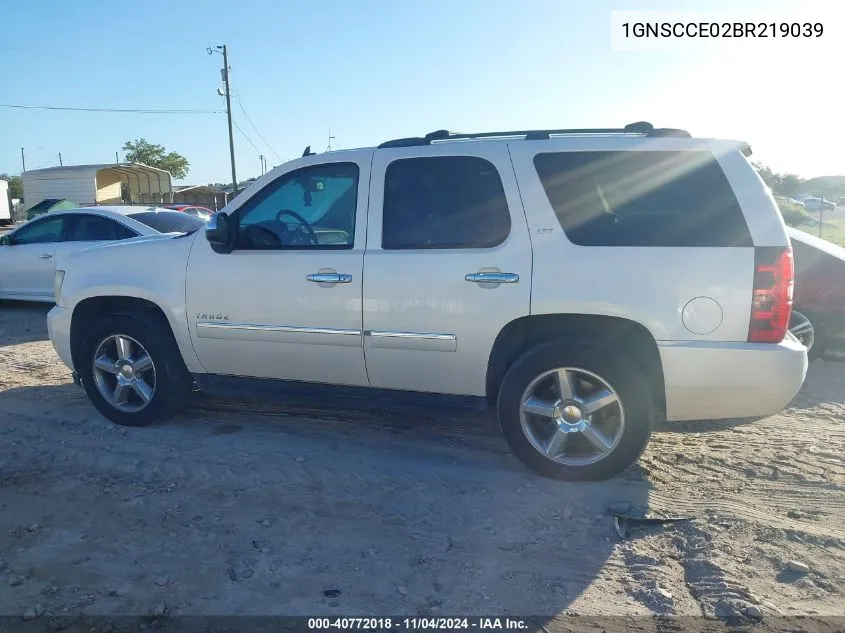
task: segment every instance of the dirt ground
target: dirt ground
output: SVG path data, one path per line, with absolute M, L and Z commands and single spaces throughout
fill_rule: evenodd
M 784 413 L 755 421 L 711 421 L 662 425 L 638 466 L 621 478 L 600 484 L 567 484 L 535 477 L 510 454 L 487 416 L 317 410 L 197 394 L 188 411 L 169 423 L 145 429 L 118 428 L 97 414 L 56 356 L 46 335 L 46 306 L 0 304 L 0 614 L 40 619 L 63 614 L 122 615 L 336 615 L 435 614 L 627 615 L 660 614 L 733 616 L 750 621 L 791 615 L 845 615 L 845 388 L 845 364 L 814 362 L 802 392 Z M 631 504 L 630 514 L 692 517 L 692 522 L 638 530 L 625 540 L 617 535 L 608 505 Z

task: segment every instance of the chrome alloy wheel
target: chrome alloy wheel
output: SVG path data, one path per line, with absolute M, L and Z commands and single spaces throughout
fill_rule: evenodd
M 117 410 L 129 413 L 137 412 L 145 408 L 153 398 L 156 385 L 156 372 L 154 363 L 145 348 L 133 338 L 123 334 L 115 334 L 104 339 L 97 347 L 93 357 L 93 377 L 98 390 L 104 400 Z
M 789 330 L 808 350 L 812 349 L 814 342 L 814 327 L 808 318 L 803 314 L 793 310 L 790 320 L 789 326 Z
M 534 448 L 547 458 L 566 465 L 581 466 L 596 463 L 609 455 L 618 446 L 624 431 L 624 409 L 617 393 L 606 381 L 596 374 L 580 368 L 566 367 L 546 371 L 532 380 L 523 393 L 520 402 L 520 419 L 523 432 Z

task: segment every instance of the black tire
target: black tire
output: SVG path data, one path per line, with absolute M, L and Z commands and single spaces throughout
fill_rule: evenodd
M 635 463 L 646 447 L 650 438 L 655 418 L 654 408 L 648 385 L 638 367 L 625 356 L 601 349 L 568 342 L 552 342 L 528 350 L 514 362 L 504 377 L 498 396 L 497 411 L 501 431 L 507 443 L 516 456 L 530 469 L 543 476 L 560 480 L 579 481 L 602 481 L 618 475 Z M 623 407 L 625 424 L 618 444 L 608 455 L 595 463 L 584 465 L 571 465 L 552 460 L 535 448 L 524 432 L 520 418 L 520 408 L 522 395 L 531 382 L 546 371 L 562 367 L 573 367 L 586 370 L 600 377 L 615 390 Z
M 77 354 L 77 368 L 83 387 L 94 406 L 103 416 L 118 425 L 136 427 L 146 426 L 172 416 L 185 406 L 193 383 L 191 374 L 187 370 L 169 326 L 160 315 L 148 312 L 133 314 L 118 313 L 106 316 L 97 321 L 84 336 Z M 93 369 L 93 356 L 100 343 L 108 337 L 117 334 L 125 334 L 144 346 L 155 365 L 156 383 L 152 398 L 144 408 L 136 412 L 126 412 L 117 409 L 104 399 L 95 383 Z

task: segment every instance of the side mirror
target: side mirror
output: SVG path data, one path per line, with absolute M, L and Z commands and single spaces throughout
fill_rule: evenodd
M 9 246 L 13 244 L 11 236 L 7 234 L 0 237 L 0 246 Z
M 213 215 L 208 221 L 206 225 L 205 232 L 206 238 L 215 252 L 223 254 L 231 253 L 234 248 L 237 228 L 233 219 L 227 214 L 220 212 Z

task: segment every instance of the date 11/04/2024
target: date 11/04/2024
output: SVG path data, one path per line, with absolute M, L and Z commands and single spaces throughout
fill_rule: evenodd
M 440 617 L 381 618 L 308 618 L 308 626 L 309 630 L 326 630 L 330 629 L 353 630 L 406 630 L 410 631 L 425 630 L 523 630 L 528 628 L 527 624 L 523 619 L 504 617 L 475 617 L 471 618 L 459 617 L 454 618 Z

